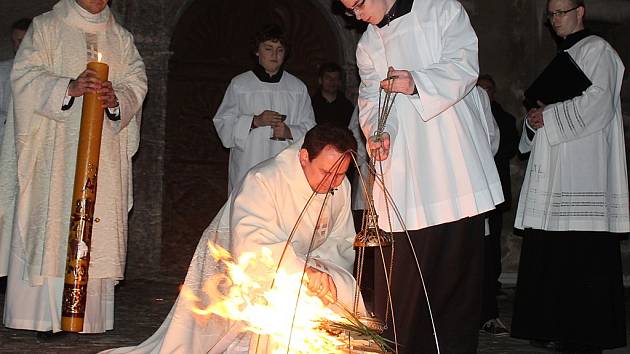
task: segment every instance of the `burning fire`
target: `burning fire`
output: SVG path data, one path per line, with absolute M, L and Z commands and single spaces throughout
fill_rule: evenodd
M 318 297 L 310 295 L 302 283 L 302 274 L 289 274 L 282 269 L 276 271 L 276 263 L 269 249 L 263 247 L 258 253 L 244 253 L 235 261 L 228 251 L 210 242 L 208 246 L 215 261 L 223 266 L 225 271 L 220 275 L 206 281 L 203 288 L 203 294 L 194 294 L 191 289 L 182 288 L 181 294 L 191 305 L 191 310 L 199 319 L 207 321 L 212 314 L 242 323 L 244 330 L 261 335 L 268 335 L 273 349 L 273 353 L 347 353 L 347 337 L 337 336 L 321 328 L 323 322 L 347 322 L 343 317 L 324 305 Z M 198 305 L 203 302 L 210 304 L 204 307 Z M 208 301 L 203 301 L 198 295 L 205 297 Z

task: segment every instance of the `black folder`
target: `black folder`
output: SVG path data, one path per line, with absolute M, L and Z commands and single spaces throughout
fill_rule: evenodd
M 582 94 L 592 83 L 567 52 L 561 50 L 552 61 L 524 93 L 525 97 L 524 104 L 527 109 L 538 107 L 537 101 L 540 101 L 546 105 L 564 101 L 573 98 Z

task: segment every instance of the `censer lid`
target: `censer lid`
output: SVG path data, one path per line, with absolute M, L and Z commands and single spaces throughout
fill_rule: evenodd
M 391 234 L 384 231 L 378 228 L 378 216 L 373 212 L 365 212 L 368 214 L 364 216 L 364 225 L 361 231 L 355 236 L 354 247 L 381 247 L 390 246 L 392 242 Z

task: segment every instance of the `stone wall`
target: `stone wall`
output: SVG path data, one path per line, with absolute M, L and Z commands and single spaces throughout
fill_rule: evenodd
M 167 27 L 163 25 L 168 19 L 165 2 L 159 1 L 130 0 L 115 2 L 112 6 L 121 24 L 134 34 L 135 43 L 145 63 L 149 90 L 143 106 L 141 138 L 140 148 L 134 159 L 134 206 L 129 220 L 128 255 L 128 263 L 126 275 L 129 278 L 148 278 L 157 277 L 160 271 L 160 257 L 162 250 L 162 215 L 164 180 L 165 122 L 167 85 L 170 35 Z
M 57 1 L 50 0 L 16 1 L 5 0 L 0 2 L 0 60 L 8 59 L 12 57 L 13 53 L 10 36 L 11 26 L 15 21 L 21 18 L 31 18 L 46 11 L 50 10 Z

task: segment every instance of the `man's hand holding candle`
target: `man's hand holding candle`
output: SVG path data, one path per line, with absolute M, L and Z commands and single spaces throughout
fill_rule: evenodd
M 97 98 L 102 102 L 102 108 L 114 108 L 118 105 L 118 101 L 114 92 L 111 81 L 103 81 L 101 88 L 98 92 L 99 94 Z
M 93 69 L 87 68 L 75 80 L 71 80 L 68 87 L 68 95 L 72 97 L 80 97 L 87 93 L 98 93 L 98 100 L 101 101 L 103 108 L 113 108 L 117 106 L 118 102 L 113 89 L 111 81 L 100 81 L 96 76 L 97 73 Z
M 78 97 L 82 96 L 86 93 L 96 93 L 101 87 L 101 82 L 95 77 L 96 73 L 93 69 L 86 69 L 75 79 L 70 81 L 68 88 L 68 95 L 72 97 Z

